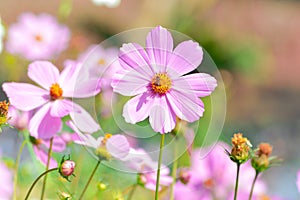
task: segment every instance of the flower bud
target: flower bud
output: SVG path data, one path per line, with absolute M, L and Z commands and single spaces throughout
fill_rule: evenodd
M 68 177 L 72 175 L 74 176 L 74 171 L 75 165 L 76 165 L 74 161 L 70 160 L 70 156 L 69 158 L 65 160 L 64 157 L 63 157 L 59 167 L 59 172 L 61 175 L 63 177 L 69 181 Z
M 247 161 L 250 157 L 250 153 L 252 145 L 251 144 L 249 140 L 245 137 L 243 137 L 242 133 L 237 133 L 236 135 L 235 133 L 232 139 L 232 145 L 233 145 L 230 155 L 231 160 L 237 163 L 241 164 Z
M 179 179 L 183 184 L 187 184 L 189 181 L 191 177 L 191 176 L 190 172 L 186 169 L 182 169 L 181 171 L 180 169 L 179 175 Z
M 103 191 L 107 189 L 107 185 L 104 183 L 100 181 L 101 182 L 98 182 L 97 186 L 98 190 Z
M 251 161 L 252 166 L 256 171 L 260 172 L 264 171 L 269 168 L 272 160 L 269 156 L 271 155 L 272 151 L 272 147 L 270 144 L 266 143 L 261 143 L 260 145 L 259 143 L 258 149 L 257 149 L 255 154 Z
M 61 192 L 60 194 L 59 192 L 59 199 L 62 200 L 71 200 L 72 198 L 73 197 L 69 194 L 65 192 Z
M 73 174 L 75 166 L 75 162 L 70 160 L 66 160 L 66 162 L 65 160 L 61 166 L 60 171 L 61 169 L 61 174 L 64 176 L 69 176 Z

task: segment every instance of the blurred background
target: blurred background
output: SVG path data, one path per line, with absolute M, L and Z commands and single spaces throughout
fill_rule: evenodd
M 270 195 L 277 195 L 286 199 L 299 199 L 299 194 L 296 187 L 296 174 L 300 166 L 299 154 L 300 150 L 300 108 L 298 104 L 300 99 L 300 11 L 300 1 L 278 0 L 251 1 L 193 0 L 186 1 L 182 0 L 122 0 L 119 6 L 115 8 L 94 5 L 90 0 L 55 0 L 51 1 L 35 0 L 0 0 L 0 15 L 4 24 L 8 26 L 17 21 L 17 17 L 22 13 L 30 11 L 36 13 L 46 12 L 55 16 L 60 16 L 60 21 L 68 26 L 72 31 L 72 36 L 69 48 L 61 54 L 55 63 L 61 63 L 65 59 L 76 59 L 79 53 L 85 49 L 91 44 L 100 42 L 113 35 L 129 29 L 144 27 L 153 27 L 159 25 L 184 33 L 200 43 L 210 55 L 220 70 L 226 88 L 227 102 L 227 109 L 226 120 L 221 139 L 229 143 L 233 133 L 242 132 L 255 144 L 262 142 L 270 142 L 274 148 L 274 153 L 284 160 L 281 166 L 272 168 L 263 175 L 268 185 Z M 4 51 L 0 57 L 0 83 L 7 81 L 18 80 L 27 81 L 27 61 L 14 58 Z M 16 147 L 0 141 L 3 154 L 12 157 L 16 156 Z M 15 141 L 12 135 L 3 135 L 0 140 Z M 1 100 L 6 97 L 1 90 Z M 68 11 L 70 4 L 72 8 L 68 17 Z

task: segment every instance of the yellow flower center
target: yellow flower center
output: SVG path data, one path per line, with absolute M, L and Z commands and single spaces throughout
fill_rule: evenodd
M 102 58 L 98 60 L 98 65 L 103 65 L 107 62 L 104 61 L 106 60 Z
M 8 123 L 6 122 L 10 119 L 7 117 L 8 113 L 9 105 L 10 105 L 8 101 L 6 104 L 6 101 L 0 101 L 0 126 L 6 123 Z
M 51 85 L 50 90 L 50 94 L 51 100 L 56 100 L 61 98 L 63 94 L 63 90 L 62 89 L 59 85 L 60 84 L 55 83 Z
M 112 134 L 106 133 L 104 136 L 103 141 L 102 139 L 102 144 L 105 145 L 106 145 L 107 140 L 112 137 Z
M 169 77 L 166 73 L 158 73 L 152 78 L 151 85 L 151 86 L 154 92 L 161 94 L 164 94 L 168 92 L 171 87 L 172 83 L 171 79 Z
M 6 104 L 6 101 L 1 101 L 0 104 L 0 116 L 5 117 L 6 117 L 8 113 L 9 105 L 10 105 L 8 101 Z
M 35 37 L 34 37 L 37 42 L 41 42 L 43 39 L 41 35 L 35 35 Z
M 214 186 L 214 182 L 213 179 L 209 178 L 210 179 L 205 180 L 203 183 L 205 187 L 209 189 L 213 187 Z
M 32 144 L 36 146 L 38 146 L 42 144 L 44 142 L 40 139 L 36 138 L 32 136 L 29 136 L 29 139 Z

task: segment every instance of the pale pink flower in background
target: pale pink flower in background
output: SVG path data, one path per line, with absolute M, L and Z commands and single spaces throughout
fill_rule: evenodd
M 232 192 L 234 191 L 236 172 L 236 167 L 235 163 L 231 161 L 225 153 L 224 149 L 231 149 L 227 144 L 219 142 L 209 153 L 205 158 L 200 158 L 201 152 L 204 153 L 211 149 L 211 147 L 203 148 L 194 150 L 191 156 L 191 165 L 189 171 L 190 178 L 187 183 L 183 183 L 179 180 L 176 184 L 175 191 L 175 200 L 183 200 L 187 199 L 192 200 L 206 199 L 208 200 L 216 198 L 217 199 L 221 199 L 232 200 Z M 252 181 L 255 175 L 255 170 L 251 166 L 250 162 L 244 163 L 246 164 L 241 165 L 240 174 L 239 188 L 238 199 L 244 199 L 239 196 L 245 193 L 249 194 L 251 187 Z M 254 191 L 254 195 L 261 195 L 265 193 L 265 186 L 263 182 L 258 178 Z
M 119 49 L 114 47 L 105 48 L 99 45 L 94 44 L 94 45 L 89 46 L 86 51 L 79 55 L 77 62 L 79 62 L 83 63 L 84 68 L 88 71 L 90 76 L 92 77 L 101 78 L 101 86 L 102 90 L 108 89 L 112 89 L 111 84 L 112 80 L 112 76 L 120 69 L 120 65 L 116 62 L 114 61 L 118 60 Z
M 50 139 L 38 139 L 31 136 L 30 137 L 30 142 L 32 143 L 34 152 L 36 154 L 36 158 L 45 166 L 47 165 L 48 157 L 48 151 L 50 147 Z M 59 136 L 56 136 L 56 134 L 53 138 L 52 148 L 52 152 L 56 152 L 59 153 L 63 152 L 66 148 L 66 144 L 64 140 Z M 56 160 L 55 159 L 51 157 L 50 160 L 49 167 L 52 168 L 58 167 L 58 164 Z
M 9 169 L 5 164 L 0 161 L 0 199 L 3 200 L 7 200 L 11 199 L 13 192 L 13 174 L 12 170 Z
M 17 109 L 13 106 L 9 106 L 8 115 L 8 116 L 10 119 L 8 122 L 9 124 L 18 130 L 21 131 L 25 129 L 28 129 L 29 123 L 30 117 L 31 119 L 32 112 L 28 111 L 21 111 Z
M 154 131 L 162 133 L 167 133 L 174 129 L 177 117 L 188 122 L 193 122 L 199 119 L 203 115 L 204 109 L 204 105 L 199 97 L 204 97 L 210 95 L 217 85 L 216 79 L 205 73 L 186 74 L 196 69 L 202 61 L 203 57 L 203 52 L 199 44 L 190 40 L 182 42 L 173 50 L 173 39 L 171 33 L 165 28 L 158 26 L 149 33 L 146 39 L 146 49 L 136 43 L 131 43 L 125 44 L 121 47 L 119 57 L 119 62 L 122 68 L 114 75 L 112 85 L 115 92 L 119 93 L 125 96 L 135 96 L 124 105 L 123 114 L 126 122 L 134 124 L 145 119 L 149 116 L 149 121 Z
M 73 129 L 78 136 L 78 140 L 74 139 L 75 143 L 96 149 L 96 153 L 98 151 L 99 154 L 95 153 L 100 157 L 106 157 L 102 159 L 109 160 L 108 158 L 112 157 L 119 160 L 123 160 L 128 154 L 130 149 L 130 145 L 125 136 L 118 134 L 113 135 L 111 134 L 107 134 L 106 133 L 104 137 L 99 136 L 96 140 L 91 134 L 83 134 L 75 125 L 72 121 L 68 121 L 67 123 L 70 128 Z
M 58 55 L 67 48 L 70 37 L 70 32 L 68 28 L 64 25 L 58 23 L 55 17 L 45 13 L 37 15 L 35 15 L 32 13 L 23 13 L 19 18 L 17 23 L 11 25 L 8 30 L 6 47 L 7 51 L 13 54 L 17 54 L 22 56 L 29 60 L 46 59 L 51 59 Z
M 2 25 L 2 20 L 0 16 L 0 53 L 2 53 L 3 47 L 3 39 L 5 35 L 5 29 L 3 23 Z
M 300 191 L 300 169 L 297 173 L 297 179 L 296 183 L 299 193 Z
M 42 87 L 41 88 L 31 84 L 23 83 L 18 83 L 12 82 L 3 84 L 3 89 L 9 98 L 10 104 L 22 111 L 30 111 L 36 109 L 38 109 L 31 119 L 29 125 L 29 129 L 30 133 L 33 137 L 45 139 L 50 138 L 61 130 L 62 126 L 61 118 L 65 116 L 69 115 L 79 128 L 85 132 L 94 132 L 99 130 L 99 126 L 90 115 L 90 114 L 77 104 L 64 97 L 75 98 L 83 98 L 95 96 L 100 90 L 99 81 L 95 78 L 88 78 L 85 73 L 81 71 L 81 64 L 66 66 L 60 74 L 58 70 L 52 63 L 45 61 L 35 61 L 29 65 L 28 72 L 28 76 L 34 81 Z
M 144 187 L 151 190 L 155 191 L 156 187 L 157 169 L 157 167 L 158 163 L 153 161 L 149 155 L 142 149 L 133 149 L 131 148 L 129 153 L 127 157 L 123 160 L 126 161 L 130 168 L 134 170 L 134 172 L 138 173 L 139 178 L 139 184 L 143 184 Z M 159 190 L 161 190 L 162 186 L 168 186 L 172 183 L 173 179 L 170 175 L 170 171 L 168 167 L 162 165 L 160 175 Z
M 92 0 L 92 1 L 95 5 L 99 5 L 100 6 L 104 5 L 108 7 L 113 8 L 119 6 L 119 5 L 121 2 L 121 0 Z
M 112 115 L 111 104 L 115 103 L 116 99 L 113 94 L 113 90 L 111 86 L 112 77 L 120 68 L 119 63 L 115 61 L 118 60 L 119 48 L 113 47 L 105 48 L 99 45 L 94 44 L 88 47 L 86 51 L 85 51 L 78 57 L 77 62 L 83 63 L 83 67 L 88 71 L 90 77 L 100 78 L 101 82 L 101 108 L 100 112 L 102 117 L 108 117 Z

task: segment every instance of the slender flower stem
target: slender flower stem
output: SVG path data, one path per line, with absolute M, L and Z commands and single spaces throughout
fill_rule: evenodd
M 16 161 L 14 171 L 15 169 L 14 180 L 14 185 L 13 200 L 17 200 L 17 187 L 18 175 L 18 171 L 21 155 L 25 146 L 27 142 L 28 141 L 24 140 L 21 145 L 19 149 Z
M 235 189 L 234 196 L 234 200 L 238 199 L 237 198 L 238 189 L 239 175 L 240 167 L 240 163 L 237 163 L 237 169 L 236 180 Z
M 46 168 L 46 172 L 49 168 L 50 162 L 52 150 L 53 142 L 53 136 L 50 140 L 50 144 L 48 152 L 48 158 Z M 45 192 L 46 185 L 47 179 L 47 173 L 46 176 L 45 175 L 42 188 L 41 199 L 42 200 L 43 200 Z
M 131 190 L 127 200 L 131 200 L 136 189 L 138 185 L 139 184 L 134 184 Z
M 89 178 L 89 179 L 82 192 L 79 198 L 79 200 L 83 199 L 83 197 L 92 179 L 99 166 L 101 162 L 100 160 L 99 160 L 96 165 L 90 177 Z
M 165 134 L 161 134 L 160 150 L 159 153 L 158 167 L 157 172 L 156 187 L 155 196 L 155 200 L 158 200 L 159 183 L 160 181 L 160 170 L 162 158 L 162 152 L 164 144 L 164 142 Z
M 253 180 L 250 193 L 249 198 L 248 200 L 251 200 L 252 198 L 254 188 L 257 178 L 259 174 L 259 171 L 256 170 L 255 176 Z
M 26 200 L 28 199 L 31 192 L 36 184 L 41 177 L 42 179 L 42 177 L 50 172 L 58 170 L 58 168 L 52 168 L 54 169 L 50 169 L 44 172 L 35 179 L 35 180 L 28 191 L 26 196 L 25 199 Z
M 177 136 L 175 136 L 174 154 L 175 162 L 174 160 L 172 171 L 172 175 L 173 181 L 171 185 L 170 198 L 170 200 L 174 200 L 174 188 L 176 181 L 176 175 L 178 163 L 177 154 L 178 154 L 177 143 Z

